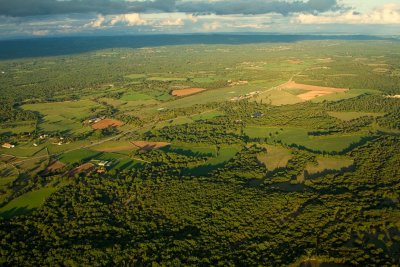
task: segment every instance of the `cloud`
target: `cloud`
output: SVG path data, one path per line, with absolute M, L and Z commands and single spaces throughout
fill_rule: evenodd
M 316 13 L 335 10 L 342 8 L 336 0 L 253 0 L 249 4 L 249 0 L 195 0 L 144 0 L 142 1 L 136 0 L 40 0 L 0 0 L 0 15 L 19 17 L 45 15 L 84 13 L 98 13 L 103 15 L 114 14 L 131 13 L 162 12 L 166 13 L 179 12 L 199 14 L 215 14 L 219 15 L 240 14 L 258 14 L 277 13 L 285 15 L 296 12 L 311 13 Z
M 106 20 L 105 16 L 101 15 L 98 15 L 96 19 L 87 24 L 84 25 L 84 27 L 101 28 L 105 22 Z
M 160 26 L 184 26 L 184 22 L 182 18 L 178 18 L 174 19 L 173 18 L 170 18 L 163 20 L 157 25 Z
M 202 13 L 207 14 L 211 13 L 219 15 L 228 15 L 237 14 L 252 15 L 272 13 L 276 13 L 284 15 L 287 15 L 291 13 L 301 12 L 308 13 L 317 13 L 341 9 L 341 7 L 336 0 L 309 0 L 305 2 L 303 1 L 289 1 L 267 0 L 252 0 L 250 4 L 248 0 L 220 0 L 218 1 L 181 1 L 176 4 L 179 11 L 191 13 Z
M 204 23 L 202 27 L 204 30 L 209 31 L 214 31 L 223 27 L 222 26 L 219 22 L 212 22 L 210 23 Z
M 142 19 L 139 13 L 132 13 L 130 14 L 124 14 L 113 17 L 109 24 L 112 26 L 119 24 L 124 24 L 130 26 L 146 25 L 147 24 L 146 20 Z
M 79 13 L 99 13 L 104 15 L 111 14 L 131 13 L 150 12 L 172 12 L 175 8 L 175 4 L 176 0 L 147 0 L 143 1 L 135 0 L 131 1 L 127 0 L 49 0 L 0 0 L 0 15 L 3 15 L 15 17 L 36 16 L 45 15 L 70 14 Z
M 304 24 L 378 24 L 400 24 L 400 6 L 393 4 L 387 4 L 380 8 L 377 8 L 367 13 L 362 13 L 350 11 L 343 13 L 324 14 L 323 16 L 316 15 L 310 14 L 299 14 L 292 22 Z

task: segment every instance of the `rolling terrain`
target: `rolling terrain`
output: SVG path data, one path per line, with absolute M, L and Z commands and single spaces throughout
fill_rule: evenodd
M 362 40 L 358 38 L 302 39 L 249 36 L 249 40 L 235 39 L 230 44 L 220 41 L 206 42 L 199 37 L 179 44 L 180 36 L 163 45 L 139 42 L 131 45 L 107 44 L 105 39 L 76 51 L 57 49 L 43 55 L 34 50 L 31 55 L 17 54 L 14 59 L 0 54 L 0 114 L 0 207 L 2 246 L 2 264 L 23 265 L 29 262 L 38 265 L 100 265 L 112 261 L 117 265 L 162 265 L 176 266 L 243 265 L 306 266 L 313 262 L 345 266 L 396 266 L 400 260 L 400 153 L 400 63 L 400 42 L 393 40 Z M 0 43 L 10 51 L 11 42 Z

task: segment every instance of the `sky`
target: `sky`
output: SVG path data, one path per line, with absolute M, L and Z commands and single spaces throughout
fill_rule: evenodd
M 112 35 L 139 34 L 205 33 L 247 33 L 252 32 L 263 33 L 302 34 L 358 34 L 381 35 L 400 35 L 400 0 L 0 0 L 0 39 L 7 39 L 27 37 Z

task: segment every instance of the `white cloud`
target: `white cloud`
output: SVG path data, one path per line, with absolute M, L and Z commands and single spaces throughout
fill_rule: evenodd
M 326 14 L 322 15 L 303 14 L 299 14 L 293 21 L 294 23 L 309 24 L 400 24 L 400 6 L 395 4 L 387 4 L 380 8 L 377 8 L 369 12 L 364 13 L 360 13 L 351 11 L 343 13 Z
M 170 18 L 163 20 L 157 25 L 162 26 L 184 26 L 184 22 L 182 18 L 178 18 L 174 19 L 173 18 Z
M 222 26 L 219 22 L 212 22 L 210 23 L 204 23 L 203 25 L 203 29 L 207 31 L 214 31 L 223 27 Z
M 84 27 L 101 28 L 105 22 L 106 18 L 102 15 L 98 15 L 96 19 L 87 24 L 84 25 Z
M 112 26 L 119 24 L 125 24 L 129 26 L 145 25 L 147 24 L 146 20 L 142 19 L 139 13 L 131 13 L 129 14 L 124 14 L 118 15 L 112 18 L 109 24 Z
M 187 17 L 190 21 L 194 22 L 194 23 L 198 21 L 198 16 L 196 16 L 192 14 L 187 14 Z

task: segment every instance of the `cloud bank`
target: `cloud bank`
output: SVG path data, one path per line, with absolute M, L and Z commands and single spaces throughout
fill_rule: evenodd
M 377 25 L 390 24 L 400 24 L 400 6 L 393 4 L 384 5 L 382 8 L 375 8 L 372 12 L 366 13 L 362 13 L 351 11 L 343 13 L 324 14 L 323 16 L 310 14 L 299 14 L 294 21 L 303 24 L 373 24 Z
M 0 15 L 16 17 L 84 13 L 97 13 L 105 15 L 111 14 L 165 12 L 163 13 L 179 12 L 199 14 L 209 14 L 226 15 L 239 14 L 250 15 L 274 13 L 285 15 L 298 12 L 314 14 L 316 13 L 337 10 L 342 8 L 336 0 L 297 0 L 293 1 L 285 0 L 221 0 L 214 1 L 202 0 L 146 0 L 144 1 L 132 0 L 50 0 L 0 0 Z

